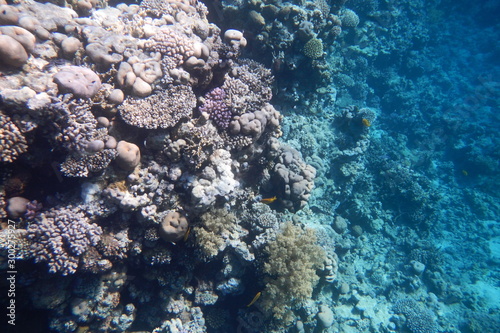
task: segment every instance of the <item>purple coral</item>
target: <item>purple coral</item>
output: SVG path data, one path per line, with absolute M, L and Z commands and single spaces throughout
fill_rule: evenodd
M 40 203 L 36 200 L 35 200 L 28 202 L 26 206 L 27 210 L 25 214 L 25 218 L 26 218 L 29 220 L 33 220 L 37 214 L 43 207 L 42 203 Z
M 30 251 L 34 257 L 36 262 L 47 262 L 51 273 L 59 272 L 63 275 L 72 274 L 76 272 L 80 260 L 80 256 L 85 253 L 90 246 L 95 246 L 99 242 L 102 230 L 98 225 L 89 223 L 90 221 L 81 210 L 73 207 L 63 207 L 59 208 L 54 208 L 38 216 L 35 222 L 28 227 L 27 238 L 31 240 Z
M 214 122 L 216 126 L 222 129 L 226 129 L 229 125 L 231 118 L 232 114 L 230 109 L 225 101 L 226 96 L 226 92 L 220 87 L 215 88 L 205 95 L 205 100 L 204 104 L 200 107 L 200 111 L 208 113 L 210 117 Z

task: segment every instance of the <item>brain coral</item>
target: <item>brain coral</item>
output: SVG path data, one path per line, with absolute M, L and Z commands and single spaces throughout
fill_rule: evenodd
M 150 129 L 173 127 L 180 119 L 191 116 L 192 112 L 196 105 L 196 97 L 190 86 L 182 85 L 171 85 L 165 89 L 145 98 L 127 98 L 119 108 L 122 119 L 127 123 L 134 126 Z

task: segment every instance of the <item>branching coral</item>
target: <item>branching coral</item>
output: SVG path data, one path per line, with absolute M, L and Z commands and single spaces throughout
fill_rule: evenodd
M 11 162 L 15 160 L 21 154 L 27 151 L 27 142 L 24 136 L 16 125 L 13 123 L 11 118 L 0 111 L 0 161 L 5 162 Z
M 205 95 L 205 100 L 203 104 L 200 108 L 200 111 L 208 113 L 210 117 L 219 128 L 224 129 L 228 127 L 231 116 L 231 112 L 228 106 L 224 100 L 226 97 L 225 91 L 221 88 L 217 87 Z
M 59 208 L 54 208 L 44 213 L 37 217 L 35 223 L 31 224 L 27 231 L 27 238 L 31 241 L 30 250 L 32 254 L 37 262 L 47 262 L 49 266 L 49 271 L 53 273 L 59 272 L 65 275 L 72 274 L 76 272 L 81 256 L 92 246 L 96 246 L 100 239 L 103 230 L 97 225 L 90 223 L 90 219 L 80 210 L 74 207 L 63 207 Z
M 278 321 L 288 325 L 293 322 L 295 317 L 293 310 L 299 309 L 304 303 L 312 297 L 313 289 L 319 280 L 316 270 L 321 269 L 326 259 L 325 251 L 316 243 L 315 232 L 311 229 L 304 229 L 289 222 L 283 226 L 280 234 L 264 248 L 269 257 L 264 266 L 264 271 L 267 275 L 265 288 L 262 295 L 262 307 Z

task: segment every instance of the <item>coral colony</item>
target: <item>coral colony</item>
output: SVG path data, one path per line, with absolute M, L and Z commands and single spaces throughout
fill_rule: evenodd
M 476 105 L 441 114 L 437 105 L 455 110 L 442 96 L 460 97 L 451 82 L 471 87 L 472 73 L 446 74 L 446 62 L 439 60 L 447 46 L 435 42 L 447 33 L 442 26 L 448 1 L 363 1 L 359 0 L 259 1 L 148 0 L 118 4 L 92 0 L 36 2 L 0 0 L 0 261 L 2 272 L 1 332 L 272 333 L 422 332 L 499 332 L 500 296 L 498 284 L 500 256 L 498 188 L 498 140 L 490 137 L 496 129 L 483 130 L 478 123 L 457 121 L 475 107 L 489 120 L 488 110 L 498 106 L 498 82 L 483 79 Z M 450 58 L 454 68 L 474 67 L 485 73 L 491 57 L 487 47 L 478 45 L 481 60 L 462 67 L 460 58 Z M 469 232 L 476 234 L 474 254 L 466 256 L 453 249 Z M 453 22 L 446 29 L 463 29 L 465 23 Z M 478 3 L 475 15 L 485 9 Z M 475 221 L 477 231 L 465 221 Z

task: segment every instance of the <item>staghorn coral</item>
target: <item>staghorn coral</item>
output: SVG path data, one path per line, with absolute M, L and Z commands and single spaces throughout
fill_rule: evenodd
M 180 12 L 186 13 L 190 15 L 198 14 L 194 18 L 204 18 L 206 15 L 206 8 L 199 3 L 195 0 L 180 0 L 182 1 L 174 0 L 146 0 L 141 2 L 141 7 L 156 16 L 160 17 L 163 15 L 170 15 L 174 16 Z
M 278 229 L 281 221 L 281 217 L 280 214 L 274 211 L 266 204 L 259 202 L 255 202 L 251 204 L 249 209 L 244 210 L 241 216 L 242 222 L 247 226 L 254 232 L 261 232 L 269 228 Z
M 119 108 L 120 115 L 125 122 L 134 126 L 148 129 L 167 128 L 175 126 L 182 118 L 191 116 L 192 112 L 196 105 L 196 98 L 190 86 L 182 85 L 169 85 L 167 88 L 145 98 L 127 98 Z
M 210 157 L 216 150 L 224 147 L 224 143 L 215 126 L 210 122 L 206 122 L 201 124 L 195 120 L 190 121 L 192 122 L 184 123 L 177 127 L 172 135 L 173 139 L 168 141 L 165 153 L 168 157 L 175 161 L 181 157 L 186 166 L 194 170 L 198 170 L 207 163 Z
M 69 152 L 78 153 L 84 153 L 87 149 L 88 143 L 99 138 L 106 142 L 107 132 L 104 128 L 97 129 L 97 122 L 91 110 L 91 103 L 80 99 L 67 101 L 56 99 L 42 112 L 52 121 L 48 123 L 54 130 L 51 134 L 56 146 L 59 144 Z
M 237 64 L 233 65 L 231 71 L 226 74 L 224 83 L 222 87 L 226 93 L 226 104 L 230 106 L 232 114 L 239 115 L 249 112 L 253 112 L 263 107 L 272 97 L 272 93 L 271 86 L 273 81 L 273 77 L 270 71 L 260 64 L 251 60 L 240 60 Z
M 206 305 L 228 296 L 242 294 L 247 284 L 245 270 L 255 258 L 250 243 L 256 235 L 267 233 L 260 248 L 273 236 L 282 218 L 277 218 L 269 207 L 262 204 L 253 229 L 253 221 L 240 224 L 228 211 L 239 205 L 249 207 L 246 174 L 255 169 L 271 167 L 266 156 L 270 137 L 280 135 L 280 113 L 270 104 L 272 73 L 254 61 L 237 61 L 240 49 L 245 43 L 243 32 L 234 32 L 222 42 L 219 28 L 205 20 L 203 4 L 193 1 L 144 1 L 141 6 L 125 5 L 92 11 L 90 17 L 64 20 L 63 26 L 55 20 L 46 32 L 51 38 L 45 42 L 37 33 L 36 48 L 42 54 L 33 54 L 19 77 L 8 74 L 0 79 L 1 86 L 9 88 L 9 115 L 15 112 L 39 129 L 28 137 L 41 146 L 49 140 L 51 153 L 33 165 L 36 155 L 31 151 L 20 162 L 33 172 L 39 167 L 49 169 L 53 160 L 64 161 L 61 167 L 65 175 L 89 177 L 83 181 L 63 179 L 42 199 L 35 181 L 28 188 L 30 194 L 52 210 L 31 212 L 32 225 L 23 230 L 35 261 L 48 263 L 49 271 L 66 275 L 77 273 L 69 278 L 82 284 L 95 282 L 101 285 L 88 293 L 72 290 L 48 317 L 53 331 L 73 330 L 87 326 L 96 331 L 125 331 L 134 318 L 136 306 L 141 321 L 150 327 L 179 328 L 192 332 L 204 331 L 202 309 L 193 306 L 193 301 Z M 210 122 L 206 114 L 192 113 L 196 105 L 196 97 L 218 86 L 227 94 L 221 99 L 227 105 L 225 122 L 237 116 L 239 129 L 234 134 L 216 128 L 214 113 Z M 101 81 L 101 89 L 78 92 L 65 87 L 74 94 L 57 95 L 68 82 L 53 77 L 69 61 L 83 68 L 91 68 Z M 170 210 L 183 212 L 198 230 L 186 234 L 184 229 L 176 233 L 175 239 L 186 236 L 186 241 L 175 245 L 160 241 L 158 225 Z M 173 320 L 171 310 L 158 309 L 142 311 L 147 300 L 156 298 L 161 301 L 186 299 Z M 128 174 L 119 168 L 119 161 L 126 156 L 119 142 L 134 142 L 140 149 L 140 164 L 138 150 L 134 148 Z M 194 267 L 212 260 L 214 270 L 202 277 Z M 126 268 L 137 270 L 137 281 L 133 289 L 126 280 Z M 203 279 L 211 280 L 213 273 L 221 275 L 214 283 L 202 285 Z M 202 247 L 212 249 L 200 259 L 195 256 Z M 160 64 L 169 66 L 170 59 L 175 69 L 163 71 Z M 76 206 L 60 207 L 62 201 L 74 202 Z M 146 278 L 151 286 L 138 287 Z M 55 309 L 53 305 L 41 305 L 42 309 Z M 90 99 L 86 101 L 75 99 L 76 95 Z M 134 299 L 134 304 L 126 304 L 125 299 Z M 151 4 L 158 9 L 144 9 Z M 43 276 L 54 276 L 37 270 Z M 117 156 L 114 166 L 108 165 Z M 223 327 L 228 332 L 235 327 Z M 47 10 L 51 6 L 39 5 Z
M 9 228 L 0 228 L 0 267 L 5 270 L 8 266 L 8 259 L 14 258 L 20 260 L 22 260 L 30 258 L 29 246 L 29 242 L 26 238 L 26 230 L 22 229 L 9 230 Z
M 294 321 L 294 310 L 300 309 L 312 296 L 313 289 L 319 281 L 319 277 L 316 273 L 323 265 L 326 260 L 326 255 L 324 250 L 316 244 L 315 232 L 311 229 L 304 229 L 289 222 L 282 227 L 281 232 L 277 234 L 276 239 L 268 243 L 265 248 L 265 253 L 269 256 L 264 265 L 264 271 L 267 275 L 266 280 L 266 286 L 262 294 L 261 304 L 263 309 L 273 316 L 275 320 L 288 325 Z
M 39 215 L 32 224 L 28 227 L 26 237 L 31 242 L 30 247 L 30 251 L 36 262 L 47 262 L 50 273 L 61 273 L 62 275 L 75 274 L 82 255 L 92 246 L 96 246 L 99 242 L 102 230 L 98 225 L 90 223 L 90 219 L 80 210 L 75 207 L 70 206 L 66 207 L 53 208 Z
M 10 117 L 1 111 L 0 112 L 0 161 L 5 162 L 12 162 L 16 160 L 18 156 L 27 151 L 28 147 L 26 139 L 20 130 Z

